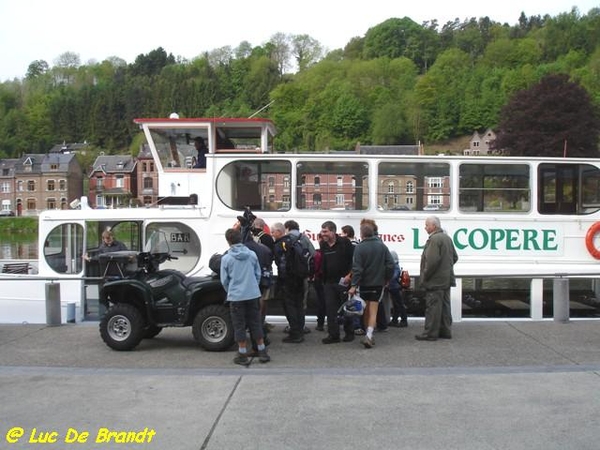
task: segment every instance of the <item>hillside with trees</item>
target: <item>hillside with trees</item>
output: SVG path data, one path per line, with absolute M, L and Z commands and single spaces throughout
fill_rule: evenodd
M 259 115 L 273 119 L 279 131 L 276 146 L 283 151 L 349 150 L 360 144 L 435 144 L 486 129 L 503 129 L 503 140 L 523 102 L 513 101 L 526 93 L 549 75 L 560 75 L 566 84 L 555 84 L 557 98 L 567 99 L 569 94 L 561 95 L 560 86 L 577 87 L 589 104 L 585 113 L 596 119 L 600 101 L 600 7 L 583 14 L 575 8 L 555 17 L 521 15 L 516 25 L 502 24 L 488 17 L 457 20 L 440 25 L 434 20 L 419 24 L 408 18 L 391 18 L 370 28 L 364 36 L 351 39 L 344 48 L 324 53 L 321 44 L 309 36 L 278 33 L 260 47 L 242 41 L 236 48 L 224 47 L 208 52 L 190 61 L 176 57 L 161 47 L 139 56 L 130 64 L 115 56 L 99 63 L 81 64 L 78 54 L 64 53 L 50 66 L 45 60 L 32 61 L 24 78 L 0 83 L 0 157 L 15 157 L 25 152 L 45 152 L 58 142 L 89 142 L 94 149 L 109 153 L 124 152 L 138 153 L 139 133 L 132 120 L 137 117 L 168 117 L 174 110 L 182 117 L 248 116 L 264 108 Z M 598 129 L 593 122 L 577 123 L 579 133 L 589 131 L 592 139 L 581 143 L 577 156 L 598 156 Z M 565 127 L 557 127 L 555 140 L 564 141 Z M 538 126 L 534 121 L 520 124 L 525 129 Z M 544 121 L 552 121 L 552 111 L 547 111 Z M 550 126 L 542 131 L 552 134 L 555 129 Z M 520 114 L 521 122 L 532 115 Z

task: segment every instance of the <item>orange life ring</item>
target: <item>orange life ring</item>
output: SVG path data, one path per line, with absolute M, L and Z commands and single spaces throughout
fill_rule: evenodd
M 585 240 L 586 247 L 589 253 L 596 259 L 600 259 L 600 249 L 596 248 L 594 244 L 594 238 L 597 233 L 600 232 L 600 222 L 596 222 L 591 226 L 587 232 Z

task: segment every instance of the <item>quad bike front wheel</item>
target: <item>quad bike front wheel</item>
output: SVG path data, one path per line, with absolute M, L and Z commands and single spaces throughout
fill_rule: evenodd
M 102 339 L 110 348 L 120 351 L 128 351 L 134 349 L 140 342 L 144 336 L 145 326 L 144 320 L 140 311 L 134 306 L 127 304 L 114 304 L 106 313 L 102 319 L 99 326 Z

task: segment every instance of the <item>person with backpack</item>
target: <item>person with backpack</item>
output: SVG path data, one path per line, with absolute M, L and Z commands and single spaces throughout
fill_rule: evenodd
M 275 240 L 274 251 L 274 258 L 278 273 L 275 289 L 275 297 L 282 301 L 284 312 L 289 324 L 289 335 L 282 339 L 284 343 L 300 343 L 304 341 L 304 337 L 305 317 L 303 305 L 304 278 L 299 276 L 295 267 L 293 243 L 297 240 L 291 234 L 286 234 L 284 225 L 278 222 L 271 225 L 271 234 Z
M 340 307 L 347 299 L 347 290 L 350 282 L 354 247 L 350 240 L 337 234 L 337 225 L 331 221 L 325 221 L 321 227 L 321 234 L 323 238 L 320 247 L 322 254 L 322 263 L 321 268 L 323 278 L 327 320 L 327 326 L 328 336 L 322 339 L 323 344 L 341 343 L 340 334 L 340 328 L 338 320 L 338 312 Z M 344 334 L 343 342 L 349 342 L 354 340 L 354 329 L 352 316 L 344 316 L 343 321 Z
M 286 231 L 292 238 L 293 245 L 296 251 L 297 263 L 294 269 L 298 275 L 304 278 L 303 287 L 303 308 L 305 314 L 307 307 L 307 302 L 309 290 L 309 281 L 314 275 L 314 259 L 315 249 L 311 241 L 306 234 L 300 232 L 299 224 L 294 220 L 289 220 L 284 223 Z M 304 334 L 310 333 L 310 329 L 304 326 Z

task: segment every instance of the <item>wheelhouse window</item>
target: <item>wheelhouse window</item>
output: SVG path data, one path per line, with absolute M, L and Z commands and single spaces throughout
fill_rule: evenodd
M 493 213 L 510 212 L 525 213 L 530 210 L 531 189 L 530 184 L 530 167 L 526 164 L 488 164 L 461 164 L 459 170 L 460 177 L 459 194 L 459 209 L 464 212 L 482 212 Z
M 382 205 L 384 210 L 409 210 L 420 211 L 433 209 L 438 210 L 446 210 L 450 208 L 450 166 L 444 163 L 399 162 L 386 161 L 380 163 L 378 169 L 378 181 L 377 204 Z M 402 185 L 406 186 L 404 192 L 394 187 Z
M 560 214 L 581 215 L 594 213 L 600 209 L 600 170 L 596 167 L 589 164 L 549 164 L 545 163 L 538 166 L 538 173 L 539 185 L 538 206 L 540 214 Z
M 302 209 L 331 209 L 364 210 L 369 207 L 368 194 L 368 164 L 361 162 L 340 161 L 332 162 L 310 161 L 296 163 L 297 179 L 304 177 L 308 180 L 314 180 L 313 184 L 308 183 L 297 187 L 297 208 Z
M 290 188 L 285 186 L 284 179 L 291 179 L 291 162 L 281 160 L 237 160 L 225 166 L 219 173 L 216 180 L 216 193 L 221 202 L 230 208 L 236 210 L 242 210 L 249 205 L 253 211 L 263 211 L 290 210 Z M 270 178 L 274 180 L 270 187 Z

